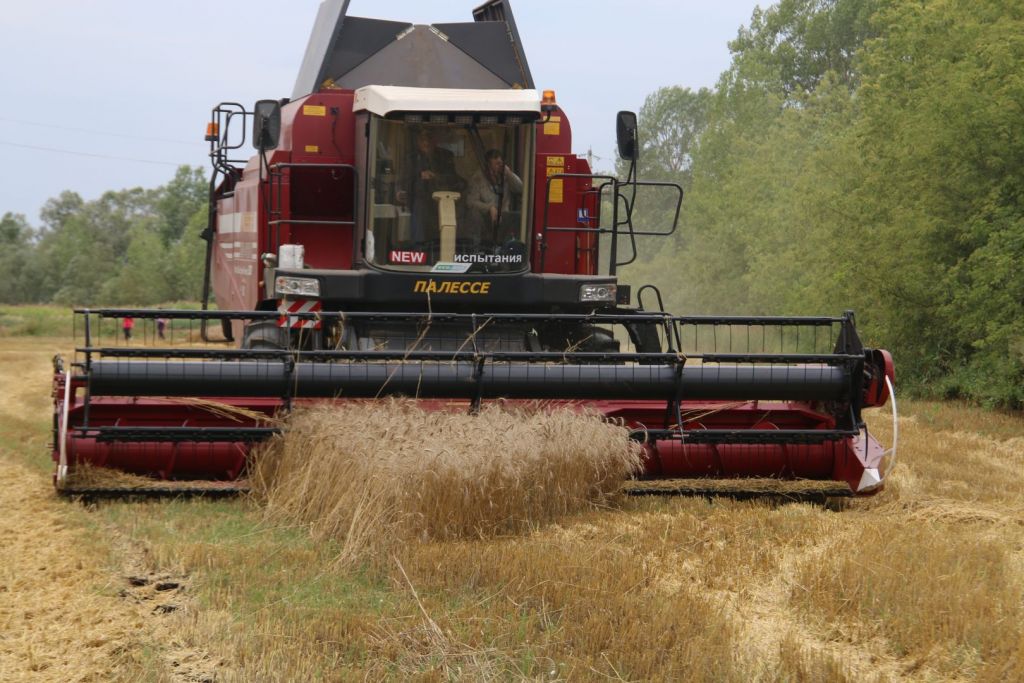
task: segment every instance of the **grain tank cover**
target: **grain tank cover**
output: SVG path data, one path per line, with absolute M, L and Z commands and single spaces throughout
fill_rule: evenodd
M 473 11 L 474 22 L 419 25 L 403 22 L 346 16 L 350 0 L 324 0 L 321 4 L 292 96 L 296 99 L 326 87 L 354 89 L 369 85 L 381 85 L 430 88 L 497 89 L 519 88 L 532 89 L 534 85 L 518 34 L 508 0 L 491 0 Z

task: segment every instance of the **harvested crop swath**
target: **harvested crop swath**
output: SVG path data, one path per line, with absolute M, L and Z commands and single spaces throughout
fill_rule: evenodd
M 79 463 L 72 469 L 65 484 L 67 488 L 72 490 L 93 489 L 115 489 L 130 492 L 134 490 L 143 490 L 160 484 L 159 480 L 148 477 L 127 473 L 112 468 L 98 467 L 85 463 Z
M 639 470 L 641 449 L 629 440 L 626 430 L 588 413 L 567 409 L 487 407 L 478 415 L 426 412 L 411 402 L 394 402 L 323 406 L 298 411 L 289 418 L 282 434 L 256 451 L 251 468 L 253 493 L 266 507 L 267 515 L 280 521 L 309 525 L 315 536 L 335 538 L 343 543 L 343 557 L 356 557 L 366 550 L 412 539 L 446 539 L 487 536 L 523 531 L 580 510 L 608 503 L 618 492 L 624 479 Z

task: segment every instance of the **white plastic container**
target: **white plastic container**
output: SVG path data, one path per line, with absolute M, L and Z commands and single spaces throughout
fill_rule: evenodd
M 279 261 L 278 268 L 285 270 L 301 270 L 304 266 L 304 245 L 294 244 L 282 244 L 279 250 Z

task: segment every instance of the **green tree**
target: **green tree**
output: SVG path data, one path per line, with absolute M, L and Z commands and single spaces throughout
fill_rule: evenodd
M 696 144 L 681 249 L 662 251 L 652 265 L 683 310 L 756 313 L 821 313 L 856 308 L 864 335 L 871 343 L 891 348 L 897 356 L 902 385 L 1011 406 L 1024 406 L 1024 285 L 1016 270 L 1024 254 L 1024 138 L 1017 134 L 1024 126 L 1024 6 L 1002 0 L 918 2 L 914 0 L 812 2 L 787 0 L 758 14 L 732 45 L 735 54 L 710 103 L 707 127 Z
M 27 269 L 34 231 L 23 215 L 7 212 L 0 219 L 0 301 L 7 303 L 25 303 L 31 295 L 31 284 Z
M 674 249 L 663 250 L 653 264 L 675 309 L 698 312 L 739 313 L 801 313 L 849 307 L 839 282 L 842 265 L 835 263 L 832 238 L 836 231 L 850 230 L 856 218 L 845 199 L 850 185 L 844 168 L 854 162 L 837 155 L 853 153 L 843 135 L 856 117 L 856 56 L 866 40 L 878 33 L 870 19 L 882 0 L 785 0 L 766 10 L 756 10 L 748 27 L 729 45 L 734 57 L 707 106 L 707 124 L 697 142 L 692 160 L 692 184 L 684 209 L 683 231 Z
M 157 231 L 142 223 L 135 226 L 131 231 L 127 250 L 116 274 L 103 282 L 99 294 L 99 300 L 110 305 L 144 305 L 166 301 L 172 298 L 171 289 L 165 275 L 168 268 L 166 250 Z
M 21 217 L 5 216 L 0 240 L 13 242 L 0 263 L 25 264 L 17 277 L 12 264 L 0 275 L 8 284 L 6 299 L 22 301 L 51 301 L 67 305 L 149 305 L 171 300 L 198 298 L 205 255 L 204 244 L 198 237 L 207 217 L 206 183 L 199 169 L 182 166 L 167 184 L 155 189 L 136 188 L 107 192 L 91 202 L 70 191 L 47 201 L 40 213 L 43 226 L 34 234 Z
M 55 202 L 47 204 L 42 213 L 47 227 L 32 258 L 32 267 L 40 279 L 38 295 L 43 299 L 67 305 L 94 305 L 102 302 L 101 292 L 105 282 L 118 272 L 128 250 L 133 227 L 143 224 L 156 225 L 151 205 L 156 194 L 152 190 L 134 189 L 106 192 L 99 199 L 82 203 L 76 195 L 65 193 Z
M 734 58 L 731 71 L 743 84 L 779 93 L 790 99 L 815 90 L 828 74 L 833 84 L 840 84 L 852 90 L 859 83 L 855 57 L 865 41 L 876 35 L 877 29 L 871 20 L 878 10 L 887 4 L 887 0 L 782 0 L 768 9 L 755 9 L 750 26 L 741 28 L 737 37 L 730 45 Z
M 160 189 L 154 208 L 160 219 L 159 230 L 164 245 L 170 245 L 181 239 L 190 220 L 197 211 L 207 206 L 208 196 L 208 181 L 204 175 L 203 169 L 197 167 L 181 166 L 177 170 L 174 178 Z
M 206 243 L 197 236 L 207 225 L 207 210 L 204 204 L 193 214 L 181 237 L 173 246 L 165 261 L 164 277 L 168 285 L 167 301 L 178 300 L 197 301 L 201 298 L 206 252 Z
M 45 234 L 50 231 L 59 230 L 70 217 L 81 211 L 84 205 L 84 201 L 80 195 L 71 191 L 64 191 L 58 197 L 47 200 L 40 211 L 40 216 L 43 226 L 40 233 Z
M 1017 277 L 1007 268 L 1020 258 L 1021 197 L 1024 192 L 1024 142 L 1018 133 L 1024 126 L 1024 78 L 1019 67 L 1024 59 L 1024 6 L 1000 0 L 941 0 L 924 4 L 903 0 L 878 14 L 879 37 L 866 45 L 862 61 L 862 86 L 858 92 L 861 115 L 853 132 L 866 165 L 855 194 L 862 206 L 863 226 L 861 243 L 882 245 L 873 258 L 874 269 L 885 275 L 856 284 L 878 302 L 888 338 L 901 350 L 902 365 L 923 382 L 941 385 L 949 395 L 963 395 L 1007 405 L 1021 405 L 1023 376 L 1020 352 L 1022 305 Z M 858 248 L 847 240 L 847 254 Z
M 690 188 L 693 157 L 700 137 L 707 124 L 707 114 L 712 95 L 708 89 L 693 90 L 677 86 L 663 87 L 647 97 L 638 115 L 639 135 L 641 148 L 637 169 L 638 179 L 648 181 L 663 181 L 677 183 L 686 190 Z M 640 187 L 634 199 L 630 189 L 626 188 L 627 196 L 634 200 L 633 223 L 637 231 L 665 232 L 671 228 L 675 215 L 677 195 L 674 191 L 660 187 Z M 679 241 L 674 237 L 641 237 L 636 238 L 636 261 L 623 270 L 623 278 L 635 286 L 646 284 L 668 285 L 660 263 L 655 263 L 659 255 L 678 255 Z M 628 260 L 634 254 L 631 240 L 623 236 L 619 244 L 620 261 Z M 617 175 L 623 179 L 628 174 L 628 165 L 620 160 L 617 165 Z
M 638 169 L 640 179 L 669 180 L 688 186 L 693 157 L 700 136 L 707 124 L 707 114 L 712 93 L 704 87 L 696 91 L 678 86 L 662 87 L 647 97 L 638 114 L 639 135 L 641 147 Z M 626 164 L 619 160 L 617 171 L 623 178 L 627 172 Z

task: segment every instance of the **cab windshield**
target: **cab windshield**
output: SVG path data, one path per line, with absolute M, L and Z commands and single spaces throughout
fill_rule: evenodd
M 366 243 L 367 259 L 378 266 L 408 270 L 462 273 L 516 272 L 528 267 L 528 223 L 532 166 L 533 124 L 505 123 L 498 117 L 429 115 L 429 120 L 446 119 L 445 123 L 398 121 L 373 117 L 369 153 L 369 223 Z M 455 123 L 455 118 L 472 120 Z

